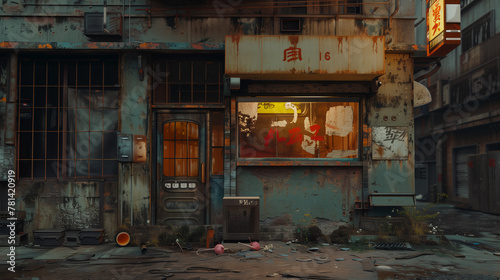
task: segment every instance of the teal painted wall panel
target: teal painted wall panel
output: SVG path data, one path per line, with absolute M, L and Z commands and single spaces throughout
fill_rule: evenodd
M 347 222 L 355 215 L 354 204 L 356 196 L 360 196 L 362 167 L 239 167 L 237 181 L 239 196 L 260 196 L 260 220 L 271 219 L 284 214 L 291 215 L 293 223 L 306 225 L 316 218 Z
M 414 167 L 409 165 L 408 161 L 403 160 L 399 161 L 392 161 L 373 161 L 373 163 L 369 170 L 370 175 L 369 189 L 371 193 L 414 193 Z
M 122 56 L 121 64 L 122 74 L 121 76 L 122 82 L 120 97 L 120 123 L 119 130 L 123 133 L 148 136 L 148 106 L 147 88 L 148 80 L 146 77 L 143 82 L 139 79 L 137 54 L 126 54 Z M 150 223 L 150 191 L 149 158 L 149 153 L 146 163 L 120 163 L 119 179 L 122 197 L 121 202 L 123 211 L 122 220 L 123 223 L 130 223 L 134 225 L 145 225 Z M 148 146 L 151 140 L 148 139 Z
M 211 177 L 209 182 L 210 184 L 210 212 L 211 210 L 210 224 L 223 224 L 223 205 L 222 205 L 224 194 L 224 178 L 215 178 Z

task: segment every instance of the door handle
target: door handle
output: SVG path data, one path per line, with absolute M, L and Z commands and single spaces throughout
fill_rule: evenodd
M 201 166 L 201 183 L 203 183 L 204 185 L 206 178 L 206 172 L 205 163 L 202 163 Z

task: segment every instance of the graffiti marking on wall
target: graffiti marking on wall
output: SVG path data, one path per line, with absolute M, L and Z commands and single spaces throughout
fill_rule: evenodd
M 408 127 L 373 127 L 372 132 L 372 159 L 408 159 Z

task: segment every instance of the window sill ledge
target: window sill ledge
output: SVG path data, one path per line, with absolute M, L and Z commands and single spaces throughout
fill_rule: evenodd
M 237 166 L 363 166 L 363 162 L 357 159 L 351 160 L 340 160 L 322 159 L 318 160 L 316 159 L 312 160 L 302 159 L 278 160 L 269 160 L 261 159 L 253 160 L 255 159 L 250 160 L 246 160 L 238 159 L 237 162 Z

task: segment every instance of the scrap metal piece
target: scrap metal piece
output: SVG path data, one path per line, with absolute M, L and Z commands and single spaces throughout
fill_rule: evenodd
M 379 243 L 375 244 L 374 248 L 376 249 L 389 250 L 414 250 L 408 242 L 382 242 L 384 243 Z

